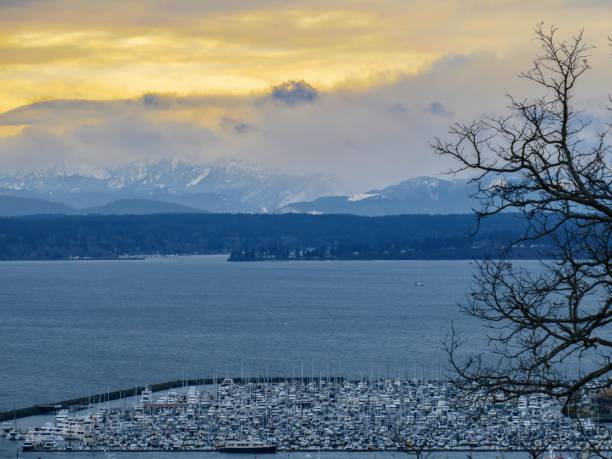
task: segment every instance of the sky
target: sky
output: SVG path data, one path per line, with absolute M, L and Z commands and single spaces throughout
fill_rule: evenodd
M 577 102 L 594 117 L 606 117 L 605 105 L 611 89 L 612 58 L 607 36 L 612 35 L 612 8 L 609 0 L 375 0 L 282 0 L 121 0 L 0 0 L 0 168 L 32 170 L 49 167 L 108 167 L 132 161 L 174 158 L 200 162 L 230 157 L 292 174 L 320 173 L 334 177 L 346 191 L 361 191 L 421 175 L 439 176 L 453 166 L 433 154 L 428 144 L 435 136 L 444 136 L 451 124 L 505 111 L 507 92 L 519 97 L 537 94 L 534 87 L 517 78 L 518 72 L 528 69 L 539 48 L 533 32 L 537 24 L 556 25 L 562 38 L 584 29 L 587 41 L 594 46 L 590 59 L 592 69 L 579 85 Z

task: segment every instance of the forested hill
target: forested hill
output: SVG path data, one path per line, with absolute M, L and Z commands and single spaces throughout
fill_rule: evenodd
M 312 215 L 298 214 L 276 215 L 222 214 L 166 214 L 162 215 L 120 216 L 43 216 L 0 219 L 0 260 L 30 259 L 109 258 L 144 255 L 231 253 L 230 260 L 243 261 L 270 259 L 454 259 L 493 256 L 515 239 L 525 227 L 526 222 L 515 215 L 500 215 L 485 221 L 475 235 L 475 217 L 468 215 L 411 215 L 380 217 L 363 217 L 347 215 Z M 515 247 L 513 257 L 532 258 L 538 256 L 539 249 L 532 246 Z

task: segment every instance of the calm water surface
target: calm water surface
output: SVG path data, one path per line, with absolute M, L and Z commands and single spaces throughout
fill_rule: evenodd
M 482 345 L 480 328 L 456 308 L 471 283 L 472 263 L 467 261 L 263 262 L 251 263 L 227 263 L 224 256 L 163 258 L 123 261 L 0 262 L 0 411 L 92 393 L 185 377 L 240 375 L 298 375 L 341 374 L 351 376 L 397 374 L 437 375 L 446 360 L 440 345 L 453 320 L 457 328 L 469 331 L 475 346 Z
M 24 459 L 48 459 L 90 459 L 94 458 L 103 459 L 196 459 L 237 459 L 235 454 L 212 452 L 128 452 L 124 453 L 114 452 L 107 456 L 103 453 L 72 452 L 66 453 L 56 452 L 50 453 L 33 452 L 29 453 L 19 453 Z M 399 452 L 321 452 L 313 451 L 309 452 L 285 452 L 267 456 L 248 454 L 240 454 L 239 459 L 260 459 L 264 458 L 277 459 L 287 458 L 292 459 L 405 459 L 417 456 Z M 423 455 L 429 459 L 495 459 L 499 458 L 514 459 L 528 459 L 529 457 L 526 453 L 510 452 L 499 453 L 491 452 L 435 452 Z M 16 453 L 9 442 L 0 443 L 0 455 L 9 459 L 16 458 Z

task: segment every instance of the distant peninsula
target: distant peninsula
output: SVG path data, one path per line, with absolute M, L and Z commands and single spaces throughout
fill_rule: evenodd
M 484 220 L 476 232 L 476 219 L 471 215 L 404 215 L 380 217 L 366 217 L 351 215 L 318 215 L 296 214 L 273 215 L 259 214 L 159 214 L 143 215 L 37 216 L 0 218 L 0 260 L 13 260 L 119 259 L 145 256 L 162 255 L 228 254 L 231 261 L 297 260 L 458 259 L 475 259 L 494 256 L 510 248 L 514 258 L 539 258 L 546 250 L 546 243 L 511 245 L 528 225 L 519 215 L 500 215 Z

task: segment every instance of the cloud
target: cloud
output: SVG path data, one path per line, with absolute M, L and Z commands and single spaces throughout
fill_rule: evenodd
M 214 145 L 217 139 L 216 134 L 202 125 L 147 115 L 148 107 L 128 101 L 110 102 L 80 101 L 57 101 L 52 103 L 37 104 L 0 116 L 0 124 L 15 124 L 20 121 L 28 125 L 17 135 L 0 137 L 0 164 L 6 169 L 42 169 L 55 166 L 109 166 L 133 160 L 156 160 L 175 156 L 194 160 L 202 157 L 202 152 Z
M 224 130 L 240 135 L 247 134 L 255 129 L 253 126 L 243 121 L 231 118 L 223 117 L 220 121 L 220 125 Z
M 404 113 L 408 112 L 408 109 L 405 104 L 404 104 L 400 102 L 397 102 L 390 106 L 390 111 L 393 113 L 400 115 Z
M 167 101 L 164 97 L 158 94 L 154 93 L 148 93 L 143 95 L 141 99 L 143 104 L 146 106 L 153 107 L 159 107 L 165 105 Z
M 448 110 L 447 110 L 445 106 L 442 102 L 438 101 L 432 101 L 422 110 L 426 113 L 436 116 L 449 117 L 453 114 Z
M 0 114 L 0 126 L 20 126 L 3 137 L 0 129 L 0 167 L 36 167 L 59 163 L 109 166 L 139 159 L 179 158 L 191 161 L 208 161 L 223 157 L 231 157 L 257 163 L 276 170 L 293 174 L 322 173 L 339 177 L 341 191 L 359 192 L 420 175 L 442 175 L 451 165 L 432 153 L 427 143 L 437 136 L 444 136 L 452 122 L 470 120 L 490 114 L 503 113 L 507 106 L 506 93 L 528 97 L 535 95 L 533 84 L 515 77 L 516 73 L 529 65 L 529 57 L 521 53 L 504 56 L 486 53 L 445 57 L 435 62 L 427 71 L 414 75 L 404 74 L 363 87 L 342 86 L 319 90 L 305 83 L 282 85 L 246 94 L 216 95 L 149 93 L 139 97 L 108 100 L 53 100 L 31 104 Z M 593 69 L 579 87 L 576 102 L 594 114 L 594 119 L 604 119 L 608 89 L 609 65 Z M 604 104 L 600 111 L 596 103 Z
M 350 82 L 354 86 L 371 86 L 381 75 L 424 74 L 431 64 L 446 56 L 488 53 L 502 57 L 534 47 L 530 40 L 534 25 L 544 18 L 569 34 L 584 26 L 589 41 L 596 45 L 605 44 L 611 18 L 607 0 L 543 0 L 535 3 L 522 0 L 442 0 L 434 2 L 423 0 L 383 0 L 372 2 L 361 0 L 274 0 L 226 1 L 186 0 L 171 3 L 166 0 L 101 1 L 57 0 L 0 0 L 0 111 L 6 110 L 46 98 L 115 99 L 134 98 L 144 93 L 205 94 L 247 94 L 260 91 L 294 78 L 304 79 L 321 93 Z
M 273 87 L 269 99 L 282 102 L 290 106 L 305 102 L 309 103 L 315 101 L 319 95 L 317 90 L 309 84 L 303 81 L 298 81 L 292 80 Z

